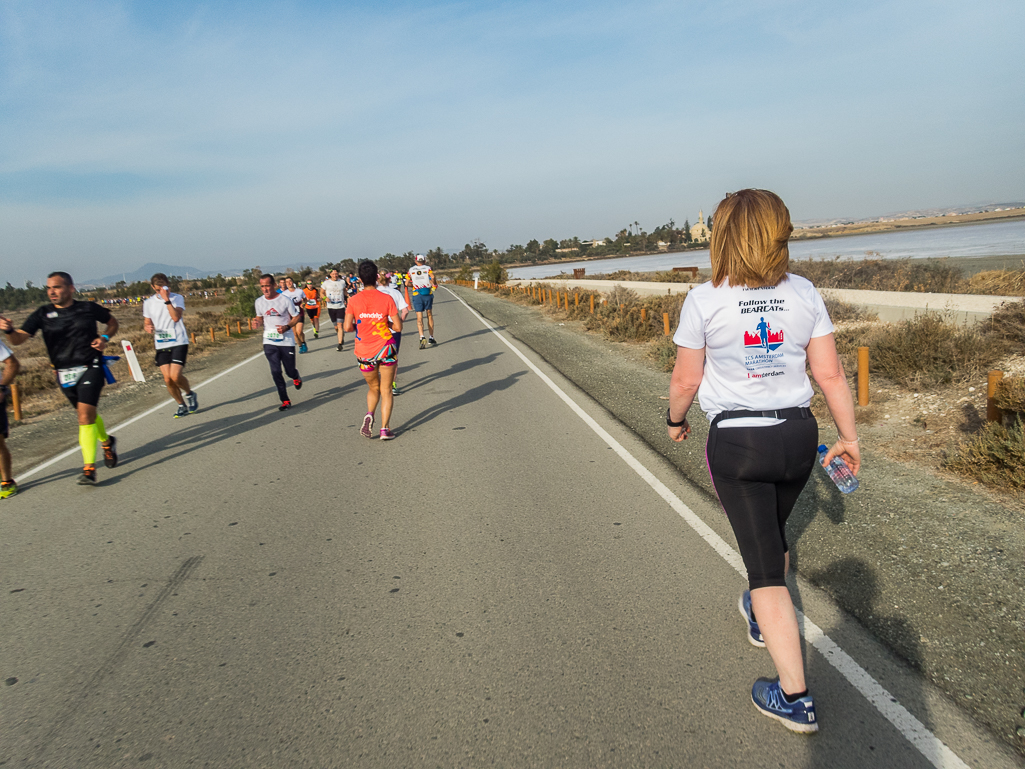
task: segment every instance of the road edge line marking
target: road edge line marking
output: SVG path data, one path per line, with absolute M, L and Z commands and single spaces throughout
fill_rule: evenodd
M 77 445 L 18 475 L 18 479 L 23 479 L 35 474 L 81 450 Z M 108 433 L 112 433 L 120 429 L 128 426 L 174 403 L 173 399 L 168 398 L 142 413 L 116 425 L 107 428 Z M 263 353 L 256 354 L 200 383 L 195 385 L 194 390 L 202 387 L 260 357 Z
M 899 702 L 861 666 L 802 612 L 795 607 L 804 638 L 937 769 L 971 769 L 968 765 Z M 446 287 L 447 291 L 461 303 L 536 374 L 629 466 L 690 525 L 693 530 L 745 579 L 746 571 L 740 555 L 637 459 L 589 415 L 563 390 L 462 298 Z

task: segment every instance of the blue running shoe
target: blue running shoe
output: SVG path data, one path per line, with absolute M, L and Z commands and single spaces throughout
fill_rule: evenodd
M 807 695 L 791 703 L 786 701 L 778 680 L 759 678 L 753 685 L 752 700 L 757 709 L 765 715 L 781 722 L 784 726 L 792 731 L 802 733 L 813 733 L 818 731 L 815 707 L 812 697 Z
M 738 605 L 741 615 L 745 618 L 748 628 L 748 639 L 751 644 L 757 647 L 764 648 L 766 645 L 762 637 L 758 624 L 754 621 L 753 617 L 750 590 L 744 590 L 740 598 Z
M 198 396 L 193 392 L 188 393 L 184 394 L 184 398 L 188 408 L 189 413 L 195 412 L 198 408 Z

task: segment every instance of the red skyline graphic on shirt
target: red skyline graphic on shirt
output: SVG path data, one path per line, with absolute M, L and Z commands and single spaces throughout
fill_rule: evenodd
M 763 346 L 761 338 L 756 334 L 752 334 L 745 331 L 744 336 L 744 345 L 750 347 L 759 347 Z M 777 332 L 768 332 L 768 344 L 781 344 L 784 340 L 784 332 L 781 330 Z

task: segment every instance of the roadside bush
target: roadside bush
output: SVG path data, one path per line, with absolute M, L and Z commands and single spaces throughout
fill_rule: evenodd
M 483 281 L 496 284 L 505 284 L 508 279 L 508 273 L 505 267 L 496 260 L 480 268 L 480 279 Z
M 1019 376 L 1004 378 L 997 386 L 994 399 L 995 405 L 1007 414 L 1018 415 L 1025 418 L 1025 377 Z
M 829 313 L 831 320 L 835 322 L 876 320 L 879 316 L 875 313 L 867 310 L 861 306 L 838 299 L 823 295 L 823 300 Z
M 247 286 L 240 287 L 232 297 L 230 302 L 225 310 L 225 314 L 234 317 L 252 317 L 255 313 L 254 304 L 256 299 L 263 294 L 261 290 L 258 286 Z M 200 313 L 200 316 L 205 315 L 209 315 L 212 313 Z
M 1009 427 L 996 423 L 989 423 L 980 432 L 956 445 L 945 463 L 947 469 L 997 487 L 1013 489 L 1019 491 L 1025 490 L 1025 426 L 1019 416 Z
M 456 276 L 456 280 L 471 282 L 474 277 L 474 268 L 467 264 L 463 264 L 460 268 Z
M 979 326 L 957 325 L 947 317 L 934 313 L 925 313 L 895 324 L 859 325 L 836 330 L 837 349 L 844 357 L 844 367 L 853 370 L 857 348 L 865 345 L 871 347 L 870 370 L 913 390 L 977 377 L 1006 351 L 1006 344 L 1001 340 L 984 334 Z
M 1025 269 L 1019 270 L 1001 270 L 983 271 L 971 276 L 968 281 L 969 287 L 969 293 L 1005 296 L 1020 296 L 1025 294 Z
M 662 336 L 650 343 L 646 352 L 646 357 L 653 361 L 659 369 L 666 372 L 672 371 L 675 365 L 677 354 L 677 346 L 671 337 Z

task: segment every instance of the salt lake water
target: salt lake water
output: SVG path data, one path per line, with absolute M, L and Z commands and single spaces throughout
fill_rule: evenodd
M 847 259 L 881 258 L 886 259 L 909 258 L 970 257 L 1008 255 L 1025 255 L 1025 220 L 971 225 L 952 226 L 812 240 L 798 240 L 790 242 L 790 256 L 794 259 L 831 259 L 838 256 Z M 591 274 L 614 272 L 618 270 L 645 272 L 668 270 L 679 266 L 710 267 L 709 250 L 692 251 L 563 263 L 509 269 L 510 279 L 537 279 L 562 272 L 571 273 L 574 268 L 584 268 Z

